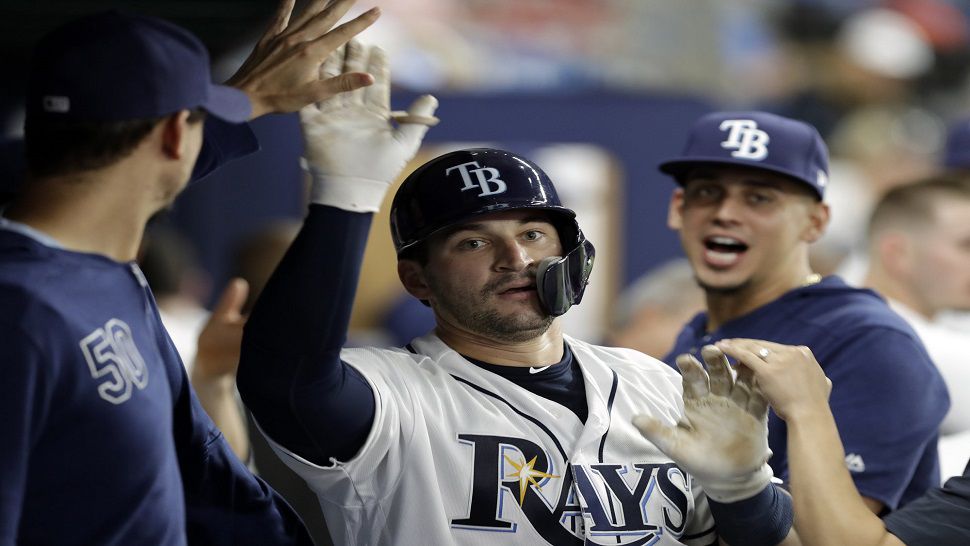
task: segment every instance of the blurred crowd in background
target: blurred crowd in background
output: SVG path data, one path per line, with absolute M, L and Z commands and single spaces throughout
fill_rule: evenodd
M 815 267 L 824 274 L 840 270 L 857 282 L 864 267 L 846 260 L 865 247 L 865 228 L 872 205 L 888 189 L 932 173 L 942 166 L 946 133 L 970 112 L 970 0 L 793 0 L 693 0 L 689 2 L 598 0 L 382 0 L 383 18 L 363 38 L 389 50 L 396 88 L 415 92 L 493 94 L 529 92 L 541 97 L 604 90 L 635 95 L 660 93 L 696 97 L 716 109 L 761 109 L 804 120 L 817 127 L 829 146 L 832 157 L 830 197 L 834 220 L 821 244 L 815 245 Z M 229 75 L 251 46 L 247 43 L 217 60 L 217 70 Z M 615 291 L 633 282 L 629 278 L 620 280 Z M 641 137 L 631 128 L 630 139 Z
M 416 92 L 492 94 L 515 92 L 557 95 L 595 91 L 692 96 L 710 104 L 712 109 L 761 109 L 807 121 L 818 128 L 831 150 L 833 223 L 823 243 L 815 249 L 819 269 L 832 272 L 853 249 L 861 247 L 866 218 L 874 200 L 891 187 L 928 174 L 940 164 L 947 128 L 970 111 L 970 0 L 693 0 L 689 2 L 594 0 L 380 0 L 385 15 L 363 38 L 389 50 L 396 88 Z M 216 76 L 229 76 L 252 44 L 240 38 L 235 48 L 217 51 Z M 166 2 L 147 2 L 130 8 L 161 11 L 164 16 L 189 15 L 190 7 L 161 9 Z M 6 108 L 6 137 L 16 139 L 23 121 L 15 108 Z M 259 35 L 260 27 L 237 30 L 238 37 Z M 364 11 L 371 3 L 362 3 L 355 10 Z M 266 2 L 267 17 L 274 2 Z

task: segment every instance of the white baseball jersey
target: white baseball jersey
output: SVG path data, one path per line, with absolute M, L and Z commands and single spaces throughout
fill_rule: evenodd
M 375 392 L 375 417 L 369 436 L 359 453 L 349 462 L 320 467 L 273 443 L 280 458 L 305 479 L 318 496 L 336 545 L 406 544 L 531 545 L 541 544 L 696 545 L 717 541 L 706 498 L 691 477 L 640 435 L 630 421 L 635 414 L 648 413 L 674 424 L 682 414 L 681 378 L 671 367 L 632 350 L 600 347 L 566 337 L 583 372 L 589 413 L 585 425 L 572 411 L 467 361 L 433 334 L 412 341 L 413 353 L 403 349 L 344 349 L 340 357 L 361 372 Z

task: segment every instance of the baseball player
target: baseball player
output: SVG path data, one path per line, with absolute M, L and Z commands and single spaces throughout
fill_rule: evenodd
M 373 10 L 333 30 L 329 30 L 354 2 L 341 0 L 326 8 L 326 2 L 311 2 L 303 13 L 290 19 L 291 2 L 283 2 L 275 22 L 230 86 L 213 85 L 205 47 L 190 33 L 165 21 L 116 12 L 99 13 L 71 22 L 48 35 L 36 47 L 31 67 L 25 133 L 29 179 L 0 220 L 0 372 L 0 544 L 55 544 L 60 545 L 309 544 L 309 535 L 284 501 L 244 467 L 199 405 L 172 341 L 163 328 L 155 301 L 134 259 L 148 218 L 169 204 L 186 184 L 195 165 L 200 176 L 226 160 L 254 151 L 256 141 L 244 121 L 262 113 L 292 111 L 337 92 L 367 84 L 372 77 L 359 73 L 321 80 L 319 66 L 332 50 L 371 24 L 379 14 Z
M 429 305 L 436 316 L 436 329 L 401 348 L 343 348 L 368 230 L 388 187 L 417 149 L 437 104 L 431 96 L 418 98 L 401 127 L 390 127 L 383 54 L 347 47 L 345 70 L 367 69 L 378 81 L 367 90 L 302 110 L 307 162 L 312 176 L 312 203 L 303 228 L 256 302 L 246 327 L 238 383 L 242 397 L 283 461 L 300 474 L 318 495 L 336 544 L 713 544 L 719 537 L 733 544 L 777 544 L 787 537 L 791 525 L 790 498 L 771 484 L 763 433 L 756 426 L 736 433 L 759 441 L 730 464 L 730 478 L 704 482 L 686 473 L 641 436 L 631 422 L 635 414 L 647 413 L 670 425 L 681 420 L 681 378 L 662 363 L 633 350 L 593 346 L 564 334 L 558 317 L 580 302 L 593 265 L 594 249 L 542 169 L 518 154 L 489 148 L 458 150 L 427 162 L 408 176 L 394 196 L 390 214 L 400 280 L 409 293 Z M 751 394 L 751 406 L 764 408 L 764 401 Z
M 873 512 L 893 510 L 938 484 L 937 432 L 949 405 L 945 384 L 915 333 L 875 292 L 848 287 L 838 276 L 822 278 L 811 270 L 808 257 L 809 245 L 823 235 L 830 213 L 824 198 L 827 182 L 827 149 L 815 129 L 805 123 L 762 112 L 717 112 L 703 117 L 694 124 L 683 153 L 659 166 L 678 182 L 671 201 L 668 224 L 678 233 L 697 280 L 705 292 L 707 309 L 685 325 L 666 361 L 671 365 L 678 354 L 696 353 L 703 346 L 728 337 L 747 337 L 810 347 L 835 385 L 830 404 L 847 451 L 846 462 L 858 489 Z M 773 413 L 769 418 L 771 465 L 777 477 L 789 481 L 784 422 Z

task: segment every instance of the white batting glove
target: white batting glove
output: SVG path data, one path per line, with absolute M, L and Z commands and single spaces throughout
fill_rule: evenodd
M 299 112 L 305 143 L 304 159 L 312 177 L 311 202 L 335 207 L 354 212 L 373 212 L 378 210 L 389 187 L 416 153 L 429 126 L 438 122 L 434 115 L 438 102 L 433 96 L 425 95 L 416 99 L 397 127 L 391 122 L 389 72 L 385 53 L 378 47 L 366 48 L 354 40 L 327 60 L 322 67 L 321 78 L 330 78 L 343 73 L 367 71 L 375 77 L 375 83 L 369 87 L 337 95 L 320 103 L 307 106 Z
M 655 418 L 645 415 L 635 416 L 633 423 L 647 439 L 694 477 L 711 499 L 724 503 L 736 502 L 756 495 L 770 483 L 772 471 L 767 461 L 771 454 L 767 440 L 767 402 L 758 389 L 753 387 L 751 372 L 742 366 L 735 381 L 724 353 L 713 346 L 704 346 L 702 355 L 710 371 L 709 375 L 692 355 L 681 355 L 676 359 L 683 378 L 684 417 L 675 427 L 666 425 Z

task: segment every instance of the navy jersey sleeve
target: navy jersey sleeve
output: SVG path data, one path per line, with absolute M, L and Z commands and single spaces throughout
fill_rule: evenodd
M 234 454 L 223 436 L 205 412 L 189 385 L 184 370 L 179 370 L 181 386 L 175 406 L 173 428 L 186 505 L 186 530 L 189 544 L 227 545 L 244 544 L 313 545 L 312 540 L 299 517 L 283 498 L 258 477 L 254 476 Z
M 948 480 L 943 488 L 935 488 L 922 497 L 886 517 L 884 522 L 888 530 L 909 546 L 930 546 L 966 544 L 970 541 L 970 463 L 962 475 Z
M 265 433 L 276 442 L 304 458 L 319 465 L 330 465 L 331 459 L 350 460 L 364 444 L 373 422 L 375 411 L 374 393 L 359 372 L 340 360 L 340 352 L 345 341 L 372 215 L 356 213 L 319 205 L 312 205 L 304 226 L 261 293 L 246 324 L 237 382 L 244 401 Z
M 19 328 L 10 324 L 0 323 L 5 335 L 0 347 L 0 369 L 2 376 L 0 383 L 0 544 L 16 544 L 18 540 L 18 530 L 25 493 L 31 447 L 42 429 L 50 395 L 49 381 L 45 376 L 45 367 L 39 351 Z
M 193 171 L 192 177 L 193 181 L 203 178 L 218 168 L 233 160 L 252 154 L 259 150 L 259 144 L 248 123 L 235 124 L 226 122 L 211 116 L 204 121 L 203 145 Z
M 845 450 L 847 463 L 860 494 L 880 501 L 890 509 L 896 509 L 904 495 L 911 498 L 940 483 L 936 447 L 939 426 L 949 407 L 947 391 L 938 372 L 917 340 L 895 329 L 868 328 L 829 355 L 819 358 L 833 384 L 830 403 Z

